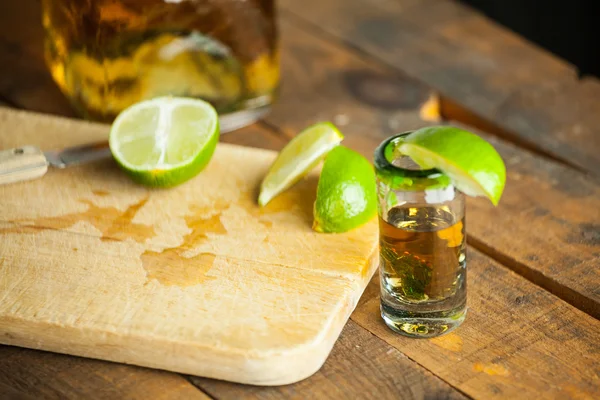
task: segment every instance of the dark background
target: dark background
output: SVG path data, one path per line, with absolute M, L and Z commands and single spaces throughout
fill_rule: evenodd
M 482 12 L 503 25 L 561 57 L 574 65 L 578 68 L 580 75 L 590 75 L 600 76 L 600 0 L 564 0 L 560 1 L 550 0 L 545 1 L 533 0 L 460 0 Z

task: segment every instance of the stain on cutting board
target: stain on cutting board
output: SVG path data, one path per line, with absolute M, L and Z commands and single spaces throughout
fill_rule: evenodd
M 114 240 L 123 240 L 130 238 L 139 243 L 143 243 L 147 240 L 155 236 L 154 226 L 135 223 L 132 222 L 136 214 L 147 202 L 149 198 L 145 197 L 139 201 L 129 206 L 125 211 L 121 211 L 113 207 L 100 207 L 88 200 L 80 200 L 80 202 L 88 205 L 88 210 L 81 212 L 52 217 L 44 217 L 33 219 L 8 221 L 19 225 L 6 228 L 0 228 L 0 234 L 7 233 L 38 233 L 39 231 L 48 229 L 55 230 L 67 229 L 80 222 L 88 222 L 101 232 L 101 238 L 103 241 Z
M 191 232 L 184 236 L 180 245 L 157 252 L 148 250 L 141 255 L 142 264 L 147 274 L 148 282 L 156 279 L 161 285 L 186 287 L 196 285 L 214 279 L 206 275 L 213 265 L 217 255 L 207 252 L 203 252 L 195 256 L 188 257 L 183 254 L 195 248 L 209 240 L 209 234 L 218 235 L 224 235 L 228 233 L 221 220 L 224 211 L 231 207 L 231 203 L 222 200 L 212 206 L 190 206 L 191 215 L 184 217 L 187 226 Z M 300 207 L 306 203 L 312 205 L 312 199 L 316 194 L 317 179 L 306 179 L 297 184 L 294 188 L 278 196 L 265 207 L 258 207 L 253 192 L 243 192 L 238 202 L 234 204 L 243 208 L 252 219 L 257 223 L 268 229 L 272 228 L 273 222 L 265 218 L 265 216 L 286 212 Z M 312 208 L 309 216 L 312 220 Z
M 132 239 L 145 247 L 138 253 L 146 278 L 146 284 L 153 281 L 165 286 L 191 287 L 215 279 L 208 274 L 223 250 L 220 236 L 233 235 L 245 241 L 252 237 L 257 240 L 239 250 L 245 252 L 235 254 L 241 259 L 249 259 L 254 252 L 260 252 L 263 245 L 262 253 L 275 258 L 284 255 L 275 249 L 283 244 L 289 229 L 296 229 L 303 224 L 306 233 L 311 232 L 312 208 L 316 195 L 318 176 L 312 174 L 275 198 L 266 207 L 259 207 L 256 202 L 258 185 L 252 190 L 242 189 L 229 200 L 224 198 L 200 201 L 196 204 L 187 204 L 187 215 L 174 217 L 182 218 L 188 228 L 187 232 L 169 233 L 181 237 L 166 248 L 160 245 L 161 232 L 156 230 L 156 217 L 152 210 L 156 205 L 150 204 L 144 209 L 151 196 L 147 196 L 129 206 L 123 212 L 112 206 L 99 206 L 87 199 L 77 200 L 89 207 L 85 211 L 57 216 L 9 221 L 19 225 L 0 229 L 0 235 L 4 233 L 37 234 L 41 231 L 68 229 L 80 222 L 86 222 L 101 231 L 101 241 L 121 241 Z M 370 269 L 364 261 L 352 266 L 363 275 Z M 143 224 L 132 222 L 143 207 L 146 217 Z M 295 249 L 300 252 L 303 245 L 309 252 L 313 248 L 311 242 L 298 242 Z M 94 190 L 93 195 L 102 196 L 110 192 Z M 344 256 L 352 265 L 352 255 Z M 233 228 L 229 233 L 226 226 Z M 232 211 L 224 216 L 227 210 Z M 246 185 L 238 184 L 238 188 Z
M 182 244 L 176 247 L 165 249 L 159 252 L 147 250 L 141 255 L 142 264 L 147 274 L 148 282 L 155 279 L 161 284 L 169 286 L 178 286 L 183 287 L 197 285 L 213 278 L 206 276 L 217 256 L 211 253 L 202 253 L 192 257 L 186 257 L 182 254 L 208 240 L 208 234 L 225 235 L 227 231 L 221 221 L 222 211 L 229 206 L 223 206 L 217 213 L 209 217 L 193 215 L 185 218 L 186 223 L 191 232 L 184 236 Z M 200 212 L 205 210 L 192 207 L 192 211 Z
M 311 230 L 312 212 L 318 178 L 318 170 L 261 210 L 256 203 L 258 187 L 277 153 L 219 143 L 210 164 L 197 178 L 170 190 L 149 190 L 134 184 L 119 171 L 113 162 L 100 162 L 68 169 L 50 171 L 43 179 L 0 187 L 0 284 L 1 288 L 0 320 L 13 337 L 2 336 L 3 343 L 218 378 L 260 384 L 290 383 L 314 373 L 322 364 L 371 276 L 364 272 L 364 264 L 376 256 L 377 234 L 376 220 L 350 233 L 335 235 L 317 234 Z M 9 110 L 0 112 L 2 122 L 16 129 L 6 129 L 8 143 L 18 136 L 19 140 L 48 149 L 71 146 L 74 132 L 82 143 L 106 138 L 106 127 L 58 119 L 39 118 Z M 190 269 L 164 259 L 173 255 Z M 146 255 L 146 271 L 141 258 Z
M 181 255 L 179 248 L 169 248 L 159 253 L 148 251 L 144 252 L 141 257 L 143 266 L 147 273 L 147 278 L 148 282 L 155 279 L 160 283 L 167 286 L 175 286 L 184 287 L 196 285 L 216 278 L 207 276 L 207 272 L 211 269 L 216 258 L 216 255 L 211 253 L 202 253 L 194 257 L 186 258 Z

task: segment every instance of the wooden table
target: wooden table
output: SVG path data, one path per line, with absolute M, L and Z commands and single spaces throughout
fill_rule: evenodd
M 255 125 L 224 136 L 223 141 L 278 150 L 300 129 L 317 120 L 333 120 L 347 136 L 345 144 L 370 157 L 375 145 L 393 133 L 431 124 L 437 108 L 421 107 L 429 99 L 438 99 L 443 117 L 470 125 L 493 143 L 506 160 L 509 175 L 505 194 L 498 209 L 481 199 L 468 199 L 469 263 L 469 312 L 466 322 L 454 333 L 432 340 L 411 340 L 390 332 L 378 317 L 378 281 L 373 279 L 323 368 L 308 380 L 284 387 L 254 387 L 105 362 L 0 345 L 0 398 L 185 398 L 261 398 L 429 398 L 581 398 L 600 398 L 600 115 L 600 82 L 594 78 L 579 79 L 574 68 L 453 0 L 280 0 L 283 82 L 281 97 L 270 115 Z M 50 79 L 43 61 L 38 0 L 1 0 L 0 5 L 0 101 L 8 106 L 74 117 L 74 113 Z

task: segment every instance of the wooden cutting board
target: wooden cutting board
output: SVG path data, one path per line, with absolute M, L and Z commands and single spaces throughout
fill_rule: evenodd
M 257 189 L 276 153 L 264 150 L 220 144 L 207 169 L 188 183 L 169 190 L 150 190 L 133 183 L 109 160 L 63 170 L 51 170 L 40 180 L 0 186 L 0 343 L 115 361 L 252 384 L 273 385 L 296 382 L 319 370 L 377 266 L 377 231 L 376 220 L 347 234 L 318 234 L 311 231 L 312 211 L 318 176 L 314 173 L 261 210 L 256 205 Z M 0 108 L 0 149 L 30 144 L 49 150 L 107 139 L 107 126 Z

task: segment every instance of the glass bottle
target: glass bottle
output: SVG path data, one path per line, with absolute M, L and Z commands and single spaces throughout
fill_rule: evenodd
M 375 152 L 380 240 L 381 315 L 388 327 L 397 332 L 410 337 L 435 337 L 450 331 L 462 323 L 466 314 L 466 247 L 465 224 L 465 196 L 453 186 L 449 178 L 436 169 L 423 170 L 407 156 L 400 154 L 396 149 L 408 132 L 391 137 L 384 141 Z
M 221 131 L 227 131 L 251 123 L 267 111 L 276 94 L 279 82 L 279 59 L 277 29 L 275 18 L 275 0 L 42 0 L 43 23 L 46 33 L 45 51 L 47 62 L 54 80 L 79 112 L 85 117 L 109 122 L 122 110 L 135 102 L 164 95 L 186 96 L 205 99 L 213 104 L 221 116 Z

